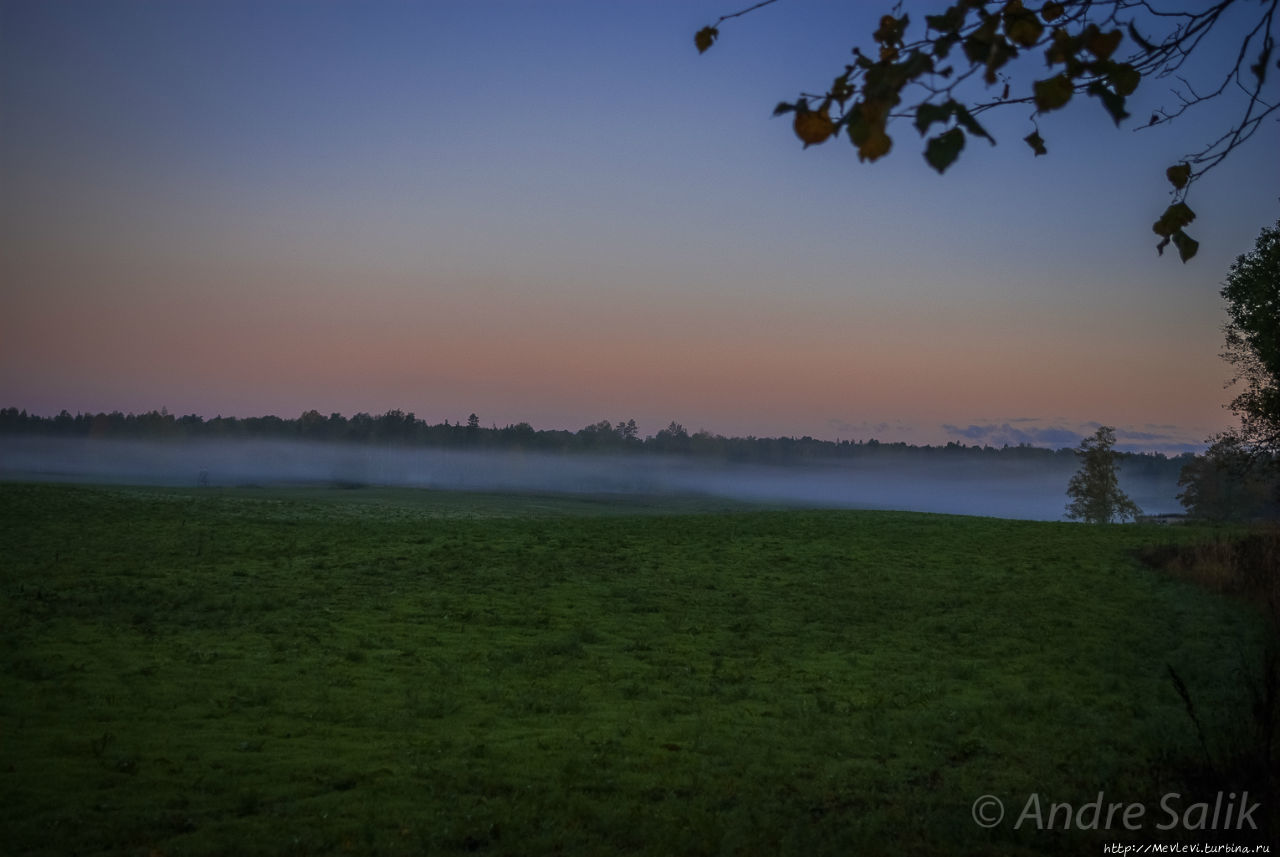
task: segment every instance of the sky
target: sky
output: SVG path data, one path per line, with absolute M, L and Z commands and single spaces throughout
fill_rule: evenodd
M 1036 159 L 1020 139 L 1032 130 L 1026 111 L 984 119 L 999 145 L 974 140 L 944 177 L 924 164 L 921 141 L 904 126 L 885 160 L 862 164 L 846 141 L 803 149 L 773 104 L 825 86 L 877 24 L 880 4 L 787 0 L 723 24 L 717 45 L 699 57 L 693 32 L 741 6 L 715 0 L 589 2 L 185 0 L 0 0 L 0 404 L 39 413 L 153 410 L 226 416 L 404 410 L 433 423 L 477 414 L 483 424 L 567 428 L 634 418 L 645 435 L 671 423 L 727 435 L 1071 446 L 1100 423 L 1117 426 L 1121 448 L 1181 452 L 1229 425 L 1219 290 L 1231 262 L 1280 216 L 1280 126 L 1273 122 L 1192 190 L 1200 254 L 1188 264 L 1156 256 L 1151 225 L 1169 200 L 1164 168 L 1216 136 L 1230 106 L 1214 103 L 1167 129 L 1132 130 L 1152 107 L 1175 103 L 1168 81 L 1147 81 L 1130 102 L 1135 119 L 1117 130 L 1099 104 L 1083 103 L 1039 121 L 1050 155 Z M 1211 44 L 1206 61 L 1227 55 L 1227 42 Z

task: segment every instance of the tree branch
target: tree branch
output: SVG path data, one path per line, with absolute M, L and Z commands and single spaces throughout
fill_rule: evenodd
M 723 15 L 719 17 L 713 26 L 717 26 L 721 23 L 727 20 L 745 15 L 758 9 L 779 1 L 777 0 L 763 0 L 754 5 L 734 13 Z

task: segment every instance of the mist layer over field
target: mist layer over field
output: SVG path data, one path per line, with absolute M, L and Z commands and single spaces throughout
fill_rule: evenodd
M 472 451 L 269 441 L 225 441 L 144 442 L 51 438 L 7 438 L 0 446 L 0 480 L 103 482 L 129 484 L 232 486 L 297 482 L 418 487 L 445 490 L 500 491 L 603 494 L 701 494 L 737 500 L 815 507 L 888 509 L 1040 520 L 1061 520 L 1066 503 L 1065 488 L 1075 465 L 1072 461 L 927 462 L 878 458 L 863 461 L 767 466 L 719 462 L 698 458 L 647 454 L 612 456 L 510 451 Z M 1128 480 L 1121 469 L 1121 486 L 1148 514 L 1180 510 L 1172 480 Z

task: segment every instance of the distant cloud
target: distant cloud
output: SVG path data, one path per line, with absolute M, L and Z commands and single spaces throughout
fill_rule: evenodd
M 911 427 L 901 422 L 874 422 L 866 421 L 855 423 L 836 418 L 827 419 L 827 426 L 841 437 L 845 439 L 880 437 L 886 436 L 892 433 L 896 436 L 912 433 Z
M 1102 424 L 1092 421 L 1071 424 L 1066 420 L 1055 420 L 1045 425 L 1032 425 L 1038 421 L 1024 417 L 959 426 L 945 423 L 942 428 L 950 436 L 985 445 L 997 446 L 1025 444 L 1045 448 L 1058 449 L 1078 446 L 1083 438 L 1094 433 Z M 1117 450 L 1132 452 L 1160 452 L 1171 456 L 1191 452 L 1202 452 L 1206 445 L 1187 432 L 1171 425 L 1147 425 L 1139 427 L 1115 427 Z
M 1031 426 L 1026 428 L 1013 426 L 1012 421 L 1005 421 L 999 424 L 971 425 L 964 427 L 944 423 L 943 428 L 950 435 L 989 445 L 998 446 L 1006 445 L 1015 446 L 1022 444 L 1054 448 L 1077 446 L 1083 436 L 1077 431 L 1056 426 L 1042 427 Z M 1015 421 L 1027 425 L 1031 420 L 1021 419 Z
M 1116 434 L 1117 440 L 1150 440 L 1167 441 L 1175 439 L 1173 436 L 1166 432 L 1162 432 L 1138 431 L 1120 428 L 1116 428 Z

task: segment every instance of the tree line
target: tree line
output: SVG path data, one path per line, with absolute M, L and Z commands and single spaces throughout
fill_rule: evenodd
M 430 423 L 411 412 L 394 409 L 377 416 L 362 412 L 349 416 L 308 410 L 293 420 L 276 416 L 204 418 L 198 415 L 175 415 L 164 409 L 142 413 L 71 413 L 65 410 L 49 418 L 11 407 L 0 409 L 0 434 L 136 440 L 263 439 L 433 447 L 560 452 L 596 452 L 653 453 L 699 456 L 739 462 L 788 464 L 814 460 L 875 456 L 888 457 L 1052 462 L 1074 460 L 1072 449 L 1053 450 L 1027 445 L 992 447 L 952 442 L 937 446 L 866 440 L 823 440 L 810 437 L 728 437 L 703 430 L 691 432 L 675 421 L 652 435 L 641 436 L 634 419 L 615 423 L 604 419 L 575 431 L 535 428 L 527 422 L 485 427 L 475 413 L 464 420 Z M 1127 468 L 1146 477 L 1177 472 L 1194 457 L 1189 454 L 1171 457 L 1158 453 L 1122 453 Z
M 377 416 L 362 412 L 349 416 L 308 410 L 293 420 L 272 415 L 246 418 L 171 414 L 165 409 L 139 413 L 71 413 L 65 410 L 49 418 L 10 407 L 0 409 L 0 437 L 27 436 L 172 442 L 191 440 L 273 440 L 497 451 L 534 451 L 551 453 L 668 454 L 747 464 L 790 465 L 850 460 L 927 463 L 964 462 L 1062 469 L 1077 462 L 1080 450 L 1066 448 L 1054 450 L 1026 445 L 992 447 L 950 442 L 943 445 L 914 445 L 876 440 L 823 440 L 810 437 L 728 437 L 702 430 L 691 433 L 676 421 L 652 435 L 641 436 L 634 419 L 614 423 L 604 419 L 575 431 L 536 429 L 527 422 L 484 427 L 475 413 L 463 420 L 432 424 L 410 412 L 394 409 Z M 1112 452 L 1108 443 L 1106 452 L 1127 478 L 1177 480 L 1183 491 L 1179 498 L 1194 516 L 1216 519 L 1245 519 L 1280 515 L 1280 483 L 1273 468 L 1259 467 L 1256 458 L 1225 456 L 1219 444 L 1204 455 Z

